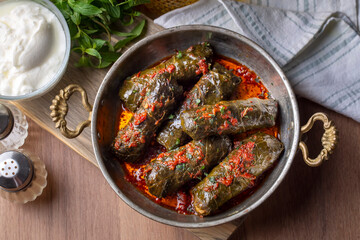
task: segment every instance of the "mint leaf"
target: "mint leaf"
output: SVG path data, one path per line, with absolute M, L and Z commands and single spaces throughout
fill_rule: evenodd
M 84 32 L 89 35 L 96 33 L 100 30 L 96 29 L 83 29 Z
M 72 20 L 75 25 L 79 25 L 81 22 L 81 17 L 79 13 L 78 12 L 74 12 L 74 14 L 70 15 L 71 20 Z
M 115 6 L 110 4 L 104 4 L 104 7 L 110 16 L 114 18 L 120 18 L 121 11 L 119 6 Z
M 103 52 L 105 53 L 101 53 L 104 61 L 114 62 L 119 58 L 121 54 L 117 52 Z
M 145 20 L 143 20 L 130 32 L 134 35 L 133 36 L 126 38 L 117 42 L 114 47 L 115 51 L 116 51 L 122 48 L 128 43 L 140 35 L 145 25 Z
M 81 56 L 80 60 L 74 65 L 77 67 L 87 67 L 91 66 L 90 59 L 84 56 Z
M 93 48 L 97 49 L 98 50 L 102 48 L 106 42 L 105 40 L 101 39 L 93 39 Z
M 79 13 L 85 16 L 90 16 L 102 13 L 102 10 L 95 6 L 94 5 L 79 1 L 72 0 L 68 0 L 68 2 L 70 6 L 74 11 Z
M 148 3 L 150 3 L 150 0 L 131 0 L 133 1 L 129 1 L 129 6 L 132 7 L 143 4 Z
M 78 40 L 80 44 L 80 45 L 84 46 L 86 48 L 92 48 L 93 46 L 93 41 L 86 33 L 82 32 L 80 32 L 80 36 Z
M 112 64 L 114 62 L 110 61 L 106 61 L 102 60 L 100 64 L 97 66 L 95 67 L 98 68 L 105 68 Z
M 120 37 L 125 37 L 134 36 L 135 34 L 131 32 L 127 33 L 125 32 L 121 32 L 112 30 L 111 33 L 116 35 Z
M 100 54 L 96 49 L 92 48 L 89 48 L 85 50 L 85 52 L 92 56 L 93 56 L 99 59 L 100 61 L 102 58 Z

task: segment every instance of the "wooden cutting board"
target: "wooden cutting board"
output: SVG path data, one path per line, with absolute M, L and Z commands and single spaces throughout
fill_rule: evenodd
M 78 55 L 71 53 L 70 60 L 65 75 L 58 85 L 48 93 L 39 98 L 30 101 L 14 102 L 14 104 L 26 114 L 30 118 L 43 128 L 48 131 L 59 139 L 83 157 L 98 167 L 92 146 L 90 128 L 86 128 L 81 135 L 73 139 L 69 139 L 62 136 L 59 130 L 55 128 L 55 124 L 51 120 L 49 108 L 54 98 L 60 91 L 70 84 L 78 84 L 86 90 L 90 104 L 94 102 L 99 87 L 108 70 L 109 69 L 75 68 L 74 64 L 78 59 Z M 242 218 L 240 220 L 215 227 L 196 229 L 188 229 L 201 239 L 227 239 L 236 229 L 242 222 Z M 69 128 L 74 129 L 81 122 L 87 119 L 88 115 L 82 107 L 80 97 L 75 95 L 69 100 L 69 113 L 66 117 L 67 124 Z M 147 21 L 146 28 L 143 34 L 138 38 L 134 41 L 137 41 L 164 29 L 160 26 L 153 23 L 155 22 L 143 15 L 137 21 L 144 19 Z M 122 32 L 130 29 L 121 29 Z

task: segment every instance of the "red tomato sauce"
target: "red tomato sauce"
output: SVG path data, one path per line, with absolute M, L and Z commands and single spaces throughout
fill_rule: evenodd
M 195 180 L 174 194 L 163 198 L 157 198 L 150 193 L 144 179 L 145 167 L 151 160 L 160 154 L 166 152 L 166 148 L 162 146 L 154 140 L 153 141 L 150 146 L 140 164 L 136 164 L 124 162 L 121 163 L 125 172 L 125 179 L 131 183 L 140 191 L 150 199 L 162 206 L 173 210 L 181 214 L 193 214 L 191 200 L 190 189 L 200 180 Z M 248 67 L 233 60 L 222 56 L 217 56 L 214 60 L 229 69 L 232 69 L 235 75 L 241 77 L 242 81 L 232 95 L 231 100 L 244 99 L 255 97 L 263 99 L 268 99 L 270 95 L 260 78 L 251 70 Z M 261 131 L 279 138 L 279 127 L 278 124 L 273 127 L 253 130 L 233 136 L 234 147 L 242 140 L 254 133 L 260 131 Z M 225 207 L 220 208 L 220 211 L 223 211 L 239 204 L 256 190 L 259 184 L 255 183 L 256 186 L 248 189 L 228 202 Z M 123 128 L 134 115 L 123 106 L 120 114 L 119 125 L 119 129 Z M 141 116 L 138 120 L 140 123 L 145 116 Z M 224 183 L 230 179 L 223 179 Z

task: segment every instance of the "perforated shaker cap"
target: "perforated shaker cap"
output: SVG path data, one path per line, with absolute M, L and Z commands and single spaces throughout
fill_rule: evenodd
M 27 187 L 32 180 L 34 173 L 33 165 L 31 160 L 25 155 L 19 151 L 11 150 L 0 154 L 0 189 L 10 192 L 14 192 L 19 191 Z
M 14 119 L 12 114 L 9 108 L 2 104 L 0 104 L 0 140 L 4 139 L 5 138 L 9 135 L 12 130 L 14 123 Z

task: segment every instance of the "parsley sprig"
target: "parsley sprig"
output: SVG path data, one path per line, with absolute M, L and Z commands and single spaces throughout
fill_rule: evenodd
M 145 20 L 140 21 L 130 32 L 122 32 L 112 29 L 112 25 L 115 21 L 119 21 L 124 27 L 134 23 L 134 18 L 141 14 L 132 8 L 141 4 L 151 2 L 148 0 L 127 0 L 123 1 L 113 0 L 52 0 L 62 13 L 67 21 L 73 43 L 72 50 L 81 54 L 80 61 L 75 65 L 79 67 L 88 66 L 99 68 L 105 68 L 117 60 L 120 55 L 119 51 L 126 45 L 141 34 L 145 25 Z M 118 42 L 112 43 L 111 35 L 116 35 L 122 38 Z

